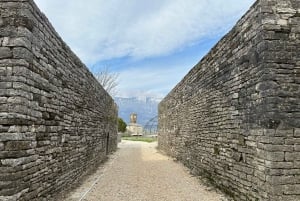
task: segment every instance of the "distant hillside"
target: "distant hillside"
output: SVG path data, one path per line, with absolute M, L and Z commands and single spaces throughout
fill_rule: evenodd
M 160 101 L 160 99 L 157 99 L 149 97 L 143 98 L 133 97 L 127 98 L 115 97 L 114 99 L 119 108 L 119 117 L 120 117 L 128 124 L 130 121 L 130 114 L 132 113 L 136 113 L 138 117 L 137 122 L 139 124 L 143 126 L 152 118 L 158 115 L 158 104 Z

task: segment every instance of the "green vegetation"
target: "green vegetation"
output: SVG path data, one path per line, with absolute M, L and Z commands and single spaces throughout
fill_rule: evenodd
M 120 132 L 124 133 L 126 130 L 127 125 L 123 120 L 122 118 L 118 118 L 118 132 Z
M 149 143 L 157 141 L 157 139 L 153 137 L 150 137 L 136 136 L 124 137 L 126 136 L 122 137 L 122 140 L 137 141 L 147 142 Z

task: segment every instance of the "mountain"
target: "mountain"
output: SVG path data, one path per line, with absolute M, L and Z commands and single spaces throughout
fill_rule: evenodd
M 114 99 L 119 108 L 119 117 L 121 117 L 128 125 L 130 122 L 130 114 L 132 113 L 136 113 L 137 115 L 137 123 L 143 126 L 145 126 L 149 120 L 150 120 L 158 115 L 158 105 L 161 100 L 161 99 L 154 98 L 150 97 L 143 97 L 145 98 L 135 97 L 126 98 L 120 97 L 115 97 Z

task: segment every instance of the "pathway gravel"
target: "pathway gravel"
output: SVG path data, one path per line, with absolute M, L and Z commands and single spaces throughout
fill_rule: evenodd
M 65 201 L 221 201 L 225 199 L 222 195 L 212 190 L 201 184 L 197 178 L 191 176 L 186 168 L 179 163 L 175 162 L 170 158 L 159 153 L 156 149 L 157 143 L 151 143 L 127 141 L 122 141 L 119 145 L 119 150 L 102 166 L 93 174 L 83 181 L 81 185 L 73 191 L 68 194 Z

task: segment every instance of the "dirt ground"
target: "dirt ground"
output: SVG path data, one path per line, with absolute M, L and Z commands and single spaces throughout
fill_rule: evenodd
M 223 201 L 227 199 L 224 196 L 209 188 L 201 184 L 197 178 L 191 176 L 186 168 L 179 163 L 174 162 L 171 158 L 163 155 L 156 150 L 157 143 L 151 143 L 127 141 L 122 141 L 119 145 L 119 150 L 114 154 L 110 158 L 104 165 L 98 168 L 96 172 L 83 181 L 81 185 L 69 193 L 64 201 Z

